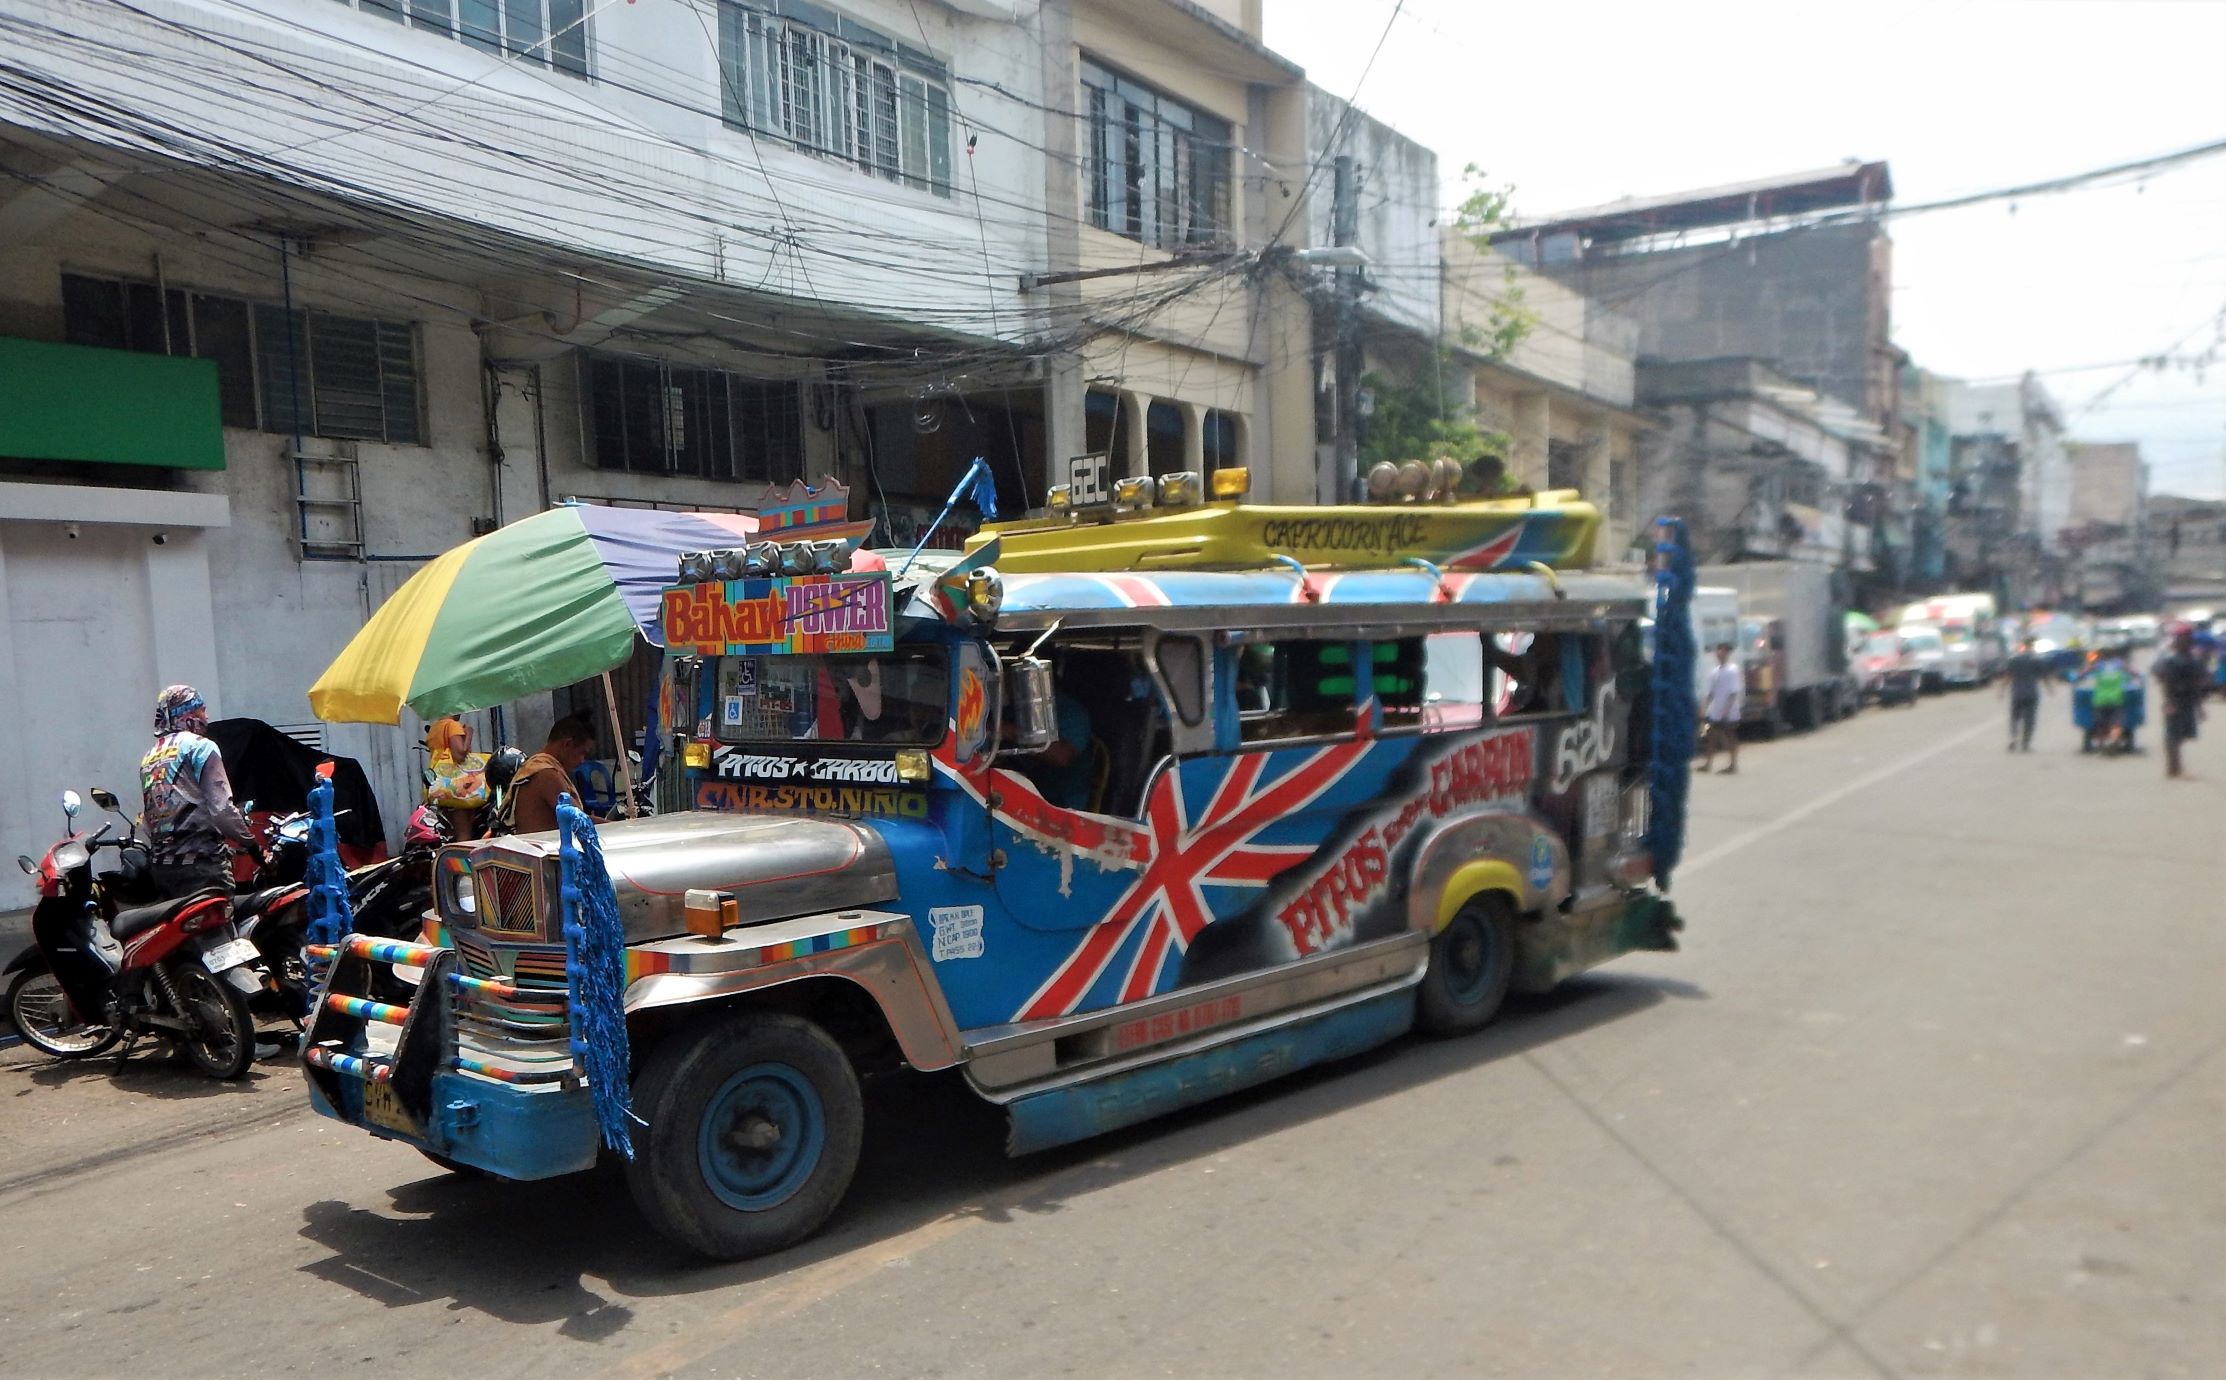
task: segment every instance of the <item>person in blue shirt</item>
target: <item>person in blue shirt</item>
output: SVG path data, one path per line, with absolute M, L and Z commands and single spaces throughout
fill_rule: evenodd
M 1089 714 L 1082 704 L 1062 688 L 1054 689 L 1055 738 L 1033 760 L 1025 770 L 1049 803 L 1073 810 L 1090 807 L 1091 770 L 1089 749 L 1093 738 Z

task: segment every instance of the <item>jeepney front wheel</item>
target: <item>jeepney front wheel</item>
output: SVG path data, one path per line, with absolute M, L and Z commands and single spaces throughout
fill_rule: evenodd
M 1474 897 L 1456 911 L 1432 943 L 1428 965 L 1418 992 L 1418 1018 L 1425 1031 L 1446 1035 L 1470 1032 L 1490 1023 L 1507 995 L 1515 963 L 1516 950 L 1513 908 L 1507 897 L 1496 892 Z
M 855 1171 L 862 1139 L 863 1107 L 857 1076 L 840 1046 L 816 1024 L 787 1014 L 750 1011 L 668 1040 L 655 1051 L 636 1084 L 635 1109 L 648 1125 L 636 1134 L 637 1154 L 627 1171 L 630 1190 L 649 1223 L 664 1237 L 710 1258 L 744 1259 L 784 1248 L 812 1234 L 839 1204 Z

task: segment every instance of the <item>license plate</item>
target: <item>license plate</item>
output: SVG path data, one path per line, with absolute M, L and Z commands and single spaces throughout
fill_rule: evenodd
M 373 1124 L 414 1137 L 422 1136 L 423 1132 L 402 1104 L 398 1094 L 389 1084 L 382 1082 L 367 1082 L 363 1091 L 363 1104 L 365 1119 Z
M 207 970 L 213 973 L 219 973 L 257 959 L 259 954 L 252 942 L 245 939 L 233 939 L 203 952 L 202 961 Z

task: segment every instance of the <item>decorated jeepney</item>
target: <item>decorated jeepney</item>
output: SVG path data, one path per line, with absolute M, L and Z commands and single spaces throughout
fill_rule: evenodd
M 1088 1137 L 1422 1030 L 1449 1035 L 1489 1023 L 1510 992 L 1538 992 L 1623 952 L 1673 949 L 1678 918 L 1658 891 L 1690 749 L 1690 667 L 1649 664 L 1639 626 L 1658 611 L 1654 579 L 1591 571 L 1596 512 L 1574 497 L 1281 509 L 1207 498 L 1197 475 L 1123 481 L 1097 506 L 1056 490 L 1048 517 L 986 527 L 964 553 L 865 553 L 835 542 L 764 542 L 686 553 L 662 599 L 665 814 L 601 826 L 592 869 L 567 831 L 447 847 L 423 944 L 348 939 L 333 949 L 305 1060 L 317 1109 L 450 1163 L 520 1180 L 588 1169 L 612 1130 L 594 1102 L 626 1084 L 633 1195 L 656 1230 L 707 1255 L 738 1258 L 778 1248 L 813 1232 L 841 1200 L 859 1156 L 863 1080 L 894 1069 L 960 1069 L 971 1090 L 1005 1110 L 1015 1155 Z M 604 886 L 624 935 L 602 1034 L 583 1032 L 580 897 Z M 616 1037 L 629 1056 L 596 1075 L 590 1046 Z

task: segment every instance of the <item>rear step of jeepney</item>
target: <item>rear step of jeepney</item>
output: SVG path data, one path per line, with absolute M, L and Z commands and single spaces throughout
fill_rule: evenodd
M 465 974 L 455 949 L 352 935 L 337 945 L 309 946 L 303 954 L 318 982 L 317 1005 L 303 1043 L 303 1062 L 313 1084 L 339 1119 L 423 1137 L 434 1075 L 450 1071 L 521 1088 L 553 1090 L 577 1086 L 565 984 L 561 978 L 502 981 Z M 392 971 L 399 966 L 421 970 L 413 988 Z

